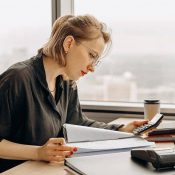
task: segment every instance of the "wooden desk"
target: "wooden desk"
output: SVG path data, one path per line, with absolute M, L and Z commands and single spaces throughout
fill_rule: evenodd
M 24 163 L 17 166 L 2 173 L 0 174 L 5 175 L 77 175 L 77 173 L 75 173 L 71 170 L 65 166 L 64 166 L 63 162 L 59 163 L 51 163 L 36 161 L 28 161 Z
M 59 163 L 49 163 L 37 161 L 28 161 L 11 169 L 0 174 L 5 175 L 76 175 L 78 174 L 74 172 L 65 166 L 64 166 L 63 162 Z M 123 123 L 125 124 L 129 122 L 138 119 L 131 119 L 121 118 L 123 119 L 118 119 L 110 123 Z M 174 143 L 160 143 L 162 144 L 157 144 L 158 147 L 174 147 Z M 172 121 L 167 122 L 169 123 L 165 122 L 162 123 L 170 124 L 171 123 L 172 125 Z M 175 125 L 175 122 L 174 123 Z

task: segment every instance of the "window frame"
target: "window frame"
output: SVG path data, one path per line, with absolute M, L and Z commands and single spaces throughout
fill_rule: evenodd
M 112 120 L 116 118 L 121 117 L 126 118 L 124 117 L 139 118 L 139 119 L 143 118 L 143 113 L 144 115 L 143 108 L 143 103 L 127 102 L 112 102 L 94 101 L 90 101 L 80 100 L 81 105 L 83 112 L 84 112 L 89 116 L 93 118 L 98 119 L 107 117 L 111 119 Z M 52 0 L 52 22 L 53 22 L 60 16 L 68 14 L 74 14 L 74 0 Z M 164 114 L 166 119 L 174 119 L 175 121 L 175 104 L 161 104 L 161 113 L 163 113 Z
M 144 112 L 144 104 L 140 102 L 141 103 L 129 102 L 112 102 L 94 101 L 80 101 L 82 108 L 82 110 L 88 114 L 88 113 L 93 117 L 94 113 L 97 118 L 98 118 L 101 116 L 97 114 L 104 113 L 107 117 L 110 113 L 110 117 L 115 118 L 121 117 L 128 118 L 128 117 L 135 118 L 143 118 Z M 161 104 L 161 110 L 159 111 L 165 115 L 165 119 L 175 119 L 175 105 L 173 104 Z
M 74 0 L 52 0 L 52 23 L 54 23 L 54 22 L 58 17 L 68 14 L 73 14 L 74 12 Z

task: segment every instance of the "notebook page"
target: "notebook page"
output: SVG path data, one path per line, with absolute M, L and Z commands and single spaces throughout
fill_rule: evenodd
M 84 126 L 68 124 L 64 124 L 63 126 L 64 130 L 65 138 L 67 138 L 67 142 L 69 143 L 76 142 L 93 141 L 118 139 L 121 138 L 133 137 L 135 136 L 131 133 L 122 132 L 118 131 L 109 130 L 100 128 L 96 128 Z

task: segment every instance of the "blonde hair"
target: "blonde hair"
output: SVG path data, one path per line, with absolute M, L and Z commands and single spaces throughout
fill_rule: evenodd
M 94 17 L 90 15 L 79 16 L 67 15 L 65 16 L 60 17 L 54 22 L 52 30 L 51 35 L 48 41 L 42 48 L 38 50 L 38 52 L 42 52 L 45 56 L 53 58 L 58 64 L 63 66 L 66 64 L 65 61 L 65 52 L 63 46 L 64 39 L 69 35 L 73 36 L 75 40 L 77 43 L 83 41 L 91 40 L 96 39 L 100 37 L 103 37 L 105 44 L 109 43 L 110 39 L 110 35 L 107 31 L 106 26 L 105 24 L 100 22 Z

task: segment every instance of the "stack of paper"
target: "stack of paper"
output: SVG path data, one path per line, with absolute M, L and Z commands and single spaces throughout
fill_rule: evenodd
M 64 134 L 67 141 L 67 145 L 74 146 L 78 148 L 77 154 L 80 153 L 84 153 L 101 151 L 101 152 L 105 151 L 118 150 L 132 148 L 141 147 L 145 147 L 154 145 L 154 143 L 146 141 L 146 140 L 140 137 L 136 136 L 131 133 L 122 132 L 109 130 L 99 128 L 95 128 L 83 126 L 73 125 L 69 124 L 65 124 L 64 127 Z

